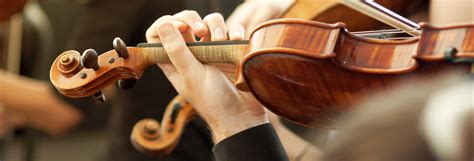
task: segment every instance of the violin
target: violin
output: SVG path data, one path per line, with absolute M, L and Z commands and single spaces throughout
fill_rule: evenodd
M 282 18 L 296 18 L 309 19 L 321 22 L 329 23 L 344 22 L 347 28 L 354 31 L 376 29 L 386 25 L 381 22 L 376 20 L 377 16 L 372 16 L 369 14 L 364 15 L 364 7 L 353 7 L 349 1 L 333 0 L 320 1 L 306 0 L 296 0 L 288 10 L 283 14 Z M 179 136 L 177 137 L 157 137 L 153 139 L 153 142 L 138 142 L 135 140 L 143 140 L 143 138 L 147 136 L 145 132 L 149 130 L 144 129 L 143 124 L 148 124 L 146 123 L 161 125 L 157 121 L 149 118 L 145 118 L 137 123 L 133 129 L 131 139 L 135 146 L 142 152 L 155 156 L 162 156 L 166 155 L 172 151 L 173 149 L 162 145 L 162 139 L 166 139 L 170 143 L 178 142 L 180 135 L 170 135 L 173 136 Z M 396 1 L 386 0 L 376 0 L 377 3 L 366 1 L 357 4 L 371 5 L 374 8 L 383 9 L 382 5 L 390 10 L 403 15 L 407 15 L 413 12 L 413 9 L 418 8 L 421 3 L 426 0 L 400 0 Z M 125 80 L 119 80 L 119 87 L 131 88 L 135 82 L 134 78 Z M 161 119 L 165 120 L 170 119 L 166 117 L 180 117 L 180 115 L 166 115 Z M 166 133 L 170 131 L 159 131 L 163 129 L 158 129 L 155 133 Z M 172 108 L 176 106 L 168 106 L 165 111 L 169 111 L 168 108 Z M 163 122 L 162 125 L 168 127 L 167 122 Z M 190 115 L 185 115 L 188 117 L 193 117 Z M 174 98 L 172 102 L 176 102 Z M 172 130 L 180 130 L 175 128 Z
M 337 115 L 347 110 L 349 106 L 367 95 L 371 90 L 387 88 L 397 80 L 401 80 L 410 75 L 428 75 L 444 68 L 458 68 L 468 71 L 469 65 L 464 64 L 455 64 L 447 62 L 442 51 L 449 47 L 451 55 L 450 60 L 460 60 L 472 56 L 472 41 L 472 25 L 467 25 L 438 28 L 425 24 L 419 25 L 407 24 L 403 29 L 412 35 L 423 34 L 417 37 L 377 39 L 364 37 L 369 36 L 378 36 L 398 32 L 400 30 L 391 30 L 348 33 L 343 23 L 330 24 L 292 19 L 283 19 L 264 23 L 253 32 L 250 41 L 203 42 L 189 43 L 189 48 L 201 63 L 227 63 L 239 66 L 236 84 L 239 89 L 249 91 L 271 111 L 290 120 L 306 125 L 315 127 L 338 128 L 333 126 Z M 105 99 L 99 90 L 118 80 L 120 88 L 129 88 L 141 75 L 146 68 L 159 62 L 169 61 L 161 44 L 140 44 L 136 47 L 128 47 L 119 39 L 114 39 L 114 50 L 99 55 L 92 50 L 86 50 L 82 55 L 75 51 L 66 51 L 55 60 L 51 69 L 51 82 L 64 95 L 72 97 L 83 97 L 92 95 L 101 100 Z M 153 143 L 144 142 L 140 149 L 153 153 L 161 147 L 160 137 L 155 137 Z M 160 133 L 167 129 L 148 130 L 140 122 L 134 130 Z M 132 135 L 132 140 L 149 134 L 138 132 Z M 465 36 L 465 40 L 459 40 L 458 36 Z
M 244 58 L 242 69 L 243 75 L 247 85 L 254 95 L 262 104 L 273 112 L 288 119 L 310 126 L 326 128 L 336 128 L 328 125 L 334 125 L 338 114 L 342 113 L 352 106 L 365 98 L 373 92 L 389 88 L 396 82 L 402 81 L 406 78 L 416 76 L 429 80 L 432 75 L 448 69 L 455 70 L 462 70 L 469 74 L 470 64 L 454 64 L 447 61 L 446 54 L 451 55 L 449 60 L 458 60 L 474 57 L 474 24 L 445 27 L 434 27 L 424 23 L 420 25 L 423 31 L 421 37 L 417 37 L 399 40 L 390 40 L 366 38 L 348 32 L 344 29 L 342 24 L 334 24 L 326 27 L 324 32 L 320 30 L 323 24 L 312 22 L 307 22 L 304 24 L 318 26 L 316 31 L 300 28 L 285 28 L 284 32 L 295 33 L 299 30 L 306 31 L 306 35 L 310 33 L 316 33 L 311 40 L 306 39 L 296 40 L 289 37 L 287 43 L 283 48 L 272 49 L 273 45 L 286 41 L 279 39 L 251 40 L 253 44 L 263 44 Z M 254 31 L 254 35 L 269 33 L 261 28 Z M 303 50 L 293 50 L 298 47 L 308 47 Z
M 163 156 L 168 154 L 172 152 L 177 145 L 180 137 L 187 123 L 193 119 L 196 115 L 195 109 L 181 97 L 178 95 L 169 103 L 164 114 L 161 124 L 155 120 L 150 118 L 143 119 L 136 123 L 132 131 L 131 137 L 131 141 L 134 147 L 139 150 L 148 154 L 155 156 Z
M 445 49 L 450 48 L 457 50 L 455 57 L 464 58 L 473 57 L 474 24 L 445 27 L 434 27 L 427 24 L 421 24 L 423 34 L 418 38 L 413 38 L 398 40 L 388 40 L 368 38 L 356 35 L 370 35 L 377 32 L 361 32 L 351 33 L 344 29 L 344 23 L 328 24 L 312 21 L 293 19 L 280 19 L 266 22 L 254 30 L 249 41 L 196 42 L 188 44 L 190 50 L 201 63 L 227 63 L 239 66 L 236 85 L 241 90 L 249 91 L 271 111 L 290 120 L 310 126 L 319 127 L 326 127 L 331 124 L 336 115 L 360 99 L 360 94 L 367 90 L 387 86 L 388 81 L 403 77 L 407 73 L 423 74 L 437 71 L 441 68 L 459 66 L 466 68 L 471 67 L 467 65 L 447 64 L 444 58 Z M 140 44 L 136 47 L 126 47 L 122 40 L 116 38 L 113 43 L 115 49 L 99 55 L 91 49 L 86 50 L 82 55 L 75 51 L 67 51 L 61 54 L 53 63 L 50 73 L 51 81 L 61 94 L 71 97 L 84 97 L 92 95 L 102 97 L 98 92 L 106 86 L 119 80 L 130 79 L 139 79 L 144 70 L 157 63 L 170 61 L 161 44 Z

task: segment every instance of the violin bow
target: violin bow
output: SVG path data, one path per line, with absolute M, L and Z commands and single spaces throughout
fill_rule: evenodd
M 421 32 L 419 31 L 420 27 L 418 24 L 380 5 L 372 0 L 341 0 L 341 3 L 348 7 L 349 7 L 368 16 L 378 20 L 386 24 L 396 28 L 400 29 L 413 36 L 418 37 L 421 35 Z

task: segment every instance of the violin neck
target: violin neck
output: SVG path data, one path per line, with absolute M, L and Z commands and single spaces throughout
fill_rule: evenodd
M 413 36 L 420 36 L 421 34 L 422 33 L 418 30 L 420 27 L 419 25 L 413 22 L 382 6 L 372 0 L 342 0 L 341 3 L 351 8 L 364 14 L 380 21 L 393 27 L 400 29 Z
M 241 60 L 247 51 L 248 41 L 216 41 L 212 42 L 202 42 L 186 43 L 191 52 L 201 63 L 205 64 L 214 63 L 239 64 Z M 146 55 L 151 63 L 155 63 L 170 62 L 169 58 L 161 43 L 142 43 L 137 46 L 141 51 L 144 55 Z

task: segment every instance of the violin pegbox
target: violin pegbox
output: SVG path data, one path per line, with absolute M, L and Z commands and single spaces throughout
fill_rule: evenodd
M 125 59 L 129 57 L 129 54 L 126 45 L 121 39 L 117 37 L 113 41 L 113 46 L 119 57 L 123 58 Z M 130 79 L 122 79 L 117 82 L 118 87 L 125 90 L 133 88 L 136 83 L 136 79 L 132 79 L 134 78 Z
M 50 78 L 53 85 L 57 88 L 59 92 L 67 96 L 75 98 L 84 97 L 92 95 L 95 98 L 101 101 L 105 101 L 105 98 L 100 90 L 113 83 L 118 82 L 120 88 L 125 89 L 129 89 L 134 86 L 136 79 L 139 79 L 145 68 L 149 65 L 140 50 L 132 47 L 127 48 L 125 44 L 120 38 L 116 38 L 113 43 L 114 49 L 101 54 L 100 55 L 92 49 L 85 50 L 82 55 L 78 52 L 73 50 L 66 51 L 59 55 L 53 63 L 50 72 Z

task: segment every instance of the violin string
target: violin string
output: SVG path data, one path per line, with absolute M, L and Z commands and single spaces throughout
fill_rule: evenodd
M 381 30 L 365 31 L 351 32 L 351 33 L 356 35 L 359 36 L 375 36 L 380 35 L 391 34 L 406 33 L 405 31 L 398 29 L 388 29 L 386 30 Z M 419 30 L 421 29 L 416 29 Z
M 401 31 L 403 30 L 397 29 L 386 29 L 384 30 L 380 30 L 364 31 L 360 31 L 352 32 L 350 33 L 356 34 L 371 33 L 375 33 L 386 32 Z
M 384 34 L 394 34 L 403 33 L 407 33 L 404 31 L 389 31 L 385 32 L 380 32 L 366 33 L 354 33 L 352 34 L 359 35 L 369 35 Z
M 384 38 L 387 40 L 400 40 L 414 38 L 412 37 L 394 37 L 390 38 Z
M 393 31 L 395 32 L 386 32 L 374 33 L 370 33 L 356 34 L 354 35 L 361 36 L 365 36 L 378 35 L 393 34 L 406 33 L 402 31 L 397 32 Z
M 362 33 L 377 33 L 386 32 L 390 32 L 399 31 L 404 32 L 403 30 L 399 29 L 386 29 L 382 30 L 376 30 L 366 31 L 362 31 L 350 32 L 355 34 Z M 421 31 L 421 29 L 420 29 L 416 29 L 414 30 Z

